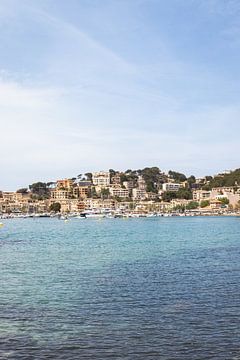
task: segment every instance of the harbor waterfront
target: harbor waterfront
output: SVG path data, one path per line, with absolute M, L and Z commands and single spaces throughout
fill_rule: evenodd
M 0 277 L 1 281 L 0 300 L 0 359 L 122 359 L 159 359 L 164 360 L 177 359 L 186 360 L 203 359 L 230 360 L 239 358 L 240 318 L 240 217 L 203 217 L 199 216 L 179 217 L 162 217 L 102 219 L 80 220 L 77 216 L 62 222 L 55 218 L 17 218 L 0 220 L 5 225 L 0 228 Z

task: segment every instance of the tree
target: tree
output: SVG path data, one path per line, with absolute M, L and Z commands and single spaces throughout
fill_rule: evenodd
M 114 176 L 116 173 L 116 171 L 112 169 L 109 169 L 110 176 Z
M 120 176 L 120 182 L 122 186 L 124 184 L 122 183 L 129 180 L 127 179 L 129 179 L 127 175 L 123 173 L 121 173 Z
M 60 212 L 61 208 L 61 204 L 59 202 L 55 202 L 51 204 L 49 210 L 55 212 Z
M 240 185 L 240 169 L 236 169 L 236 170 L 229 172 L 231 173 L 221 174 L 217 175 L 212 178 L 210 177 L 205 177 L 209 179 L 209 184 L 208 184 L 211 190 L 214 187 L 225 187 L 223 186 L 230 187 Z
M 209 191 L 211 190 L 211 186 L 209 185 L 204 185 L 203 187 L 202 185 L 202 190 Z
M 108 188 L 102 188 L 101 191 L 101 195 L 102 199 L 107 199 L 108 198 L 110 193 Z
M 26 194 L 28 193 L 28 188 L 21 188 L 16 191 L 17 193 Z
M 185 206 L 183 205 L 179 205 L 175 206 L 173 210 L 176 211 L 181 212 L 179 213 L 183 213 L 185 210 Z
M 34 183 L 31 185 L 29 185 L 29 188 L 36 199 L 43 200 L 49 198 L 50 198 L 50 191 L 46 183 L 40 182 L 36 182 L 38 183 Z
M 210 201 L 208 200 L 202 200 L 200 204 L 201 209 L 202 208 L 206 207 L 210 205 Z
M 157 193 L 159 185 L 163 182 L 163 176 L 160 169 L 157 167 L 150 167 L 152 168 L 146 167 L 141 172 L 141 174 L 146 183 L 146 188 L 147 192 L 152 192 Z
M 84 174 L 86 177 L 88 181 L 92 181 L 92 173 L 89 172 Z
M 178 182 L 182 182 L 187 180 L 186 176 L 184 174 L 180 173 L 170 170 L 168 173 L 171 178 L 175 181 Z
M 189 210 L 197 209 L 199 205 L 199 203 L 195 201 L 193 201 L 189 202 L 186 206 L 186 209 Z
M 48 188 L 57 183 L 53 182 L 47 182 L 47 184 L 46 184 Z
M 235 206 L 236 211 L 237 210 L 240 210 L 240 199 Z
M 162 198 L 163 201 L 169 202 L 173 199 L 176 199 L 177 197 L 177 196 L 176 192 L 168 191 L 167 191 L 163 193 Z
M 190 189 L 183 188 L 179 188 L 179 189 L 176 193 L 176 197 L 180 199 L 184 199 L 188 200 L 192 199 L 192 193 Z
M 187 180 L 189 187 L 191 188 L 192 185 L 195 184 L 196 180 L 195 176 L 191 175 Z
M 229 203 L 229 199 L 225 197 L 217 199 L 222 202 L 223 205 L 228 205 Z
M 90 197 L 93 198 L 98 198 L 98 193 L 97 195 L 96 188 L 93 186 L 92 185 L 90 192 Z

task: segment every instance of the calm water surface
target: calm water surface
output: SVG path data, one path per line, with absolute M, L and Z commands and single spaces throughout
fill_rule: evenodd
M 240 359 L 240 218 L 197 218 L 165 218 L 86 220 L 73 219 L 67 223 L 54 219 L 20 219 L 4 221 L 5 225 L 0 232 L 0 359 L 71 359 L 112 359 L 147 360 L 154 359 L 171 360 Z

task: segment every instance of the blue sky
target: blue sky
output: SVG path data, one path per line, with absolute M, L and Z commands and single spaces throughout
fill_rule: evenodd
M 94 170 L 140 168 L 147 166 L 158 166 L 164 170 L 172 169 L 199 176 L 216 173 L 221 170 L 239 167 L 240 106 L 239 102 L 240 84 L 240 2 L 235 0 L 67 0 L 0 0 L 0 120 L 1 129 L 0 152 L 0 189 L 12 190 L 39 180 L 48 181 Z

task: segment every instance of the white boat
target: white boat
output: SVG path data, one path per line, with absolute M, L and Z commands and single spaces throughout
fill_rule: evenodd
M 87 211 L 81 214 L 80 217 L 81 218 L 88 218 L 97 219 L 106 217 L 106 214 L 96 211 L 90 211 L 92 210 L 88 211 Z
M 60 215 L 62 216 L 59 216 L 59 220 L 68 220 L 68 217 L 64 215 Z

